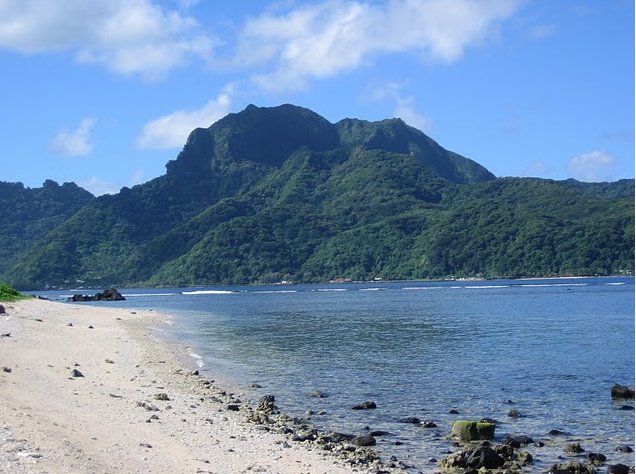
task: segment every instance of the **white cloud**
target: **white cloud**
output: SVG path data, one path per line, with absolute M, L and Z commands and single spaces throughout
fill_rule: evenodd
M 432 120 L 428 117 L 418 112 L 415 105 L 415 101 L 413 97 L 401 98 L 403 97 L 396 97 L 396 105 L 393 116 L 401 118 L 405 122 L 423 132 L 428 133 L 432 132 Z
M 376 101 L 390 100 L 394 102 L 393 116 L 400 118 L 405 122 L 427 134 L 431 132 L 433 127 L 431 119 L 417 110 L 415 99 L 411 96 L 404 96 L 401 90 L 405 87 L 406 83 L 390 82 L 383 86 L 373 89 L 368 97 Z
M 82 120 L 77 128 L 71 131 L 65 130 L 61 131 L 53 140 L 51 144 L 51 148 L 55 153 L 66 156 L 83 156 L 92 153 L 92 146 L 89 141 L 91 131 L 96 123 L 97 119 L 89 117 Z
M 153 120 L 146 124 L 137 140 L 137 146 L 146 149 L 166 149 L 183 147 L 189 134 L 197 127 L 208 127 L 221 118 L 229 113 L 231 101 L 231 88 L 227 88 L 217 98 L 210 101 L 201 108 L 192 110 L 179 110 Z
M 419 53 L 428 59 L 446 62 L 457 61 L 467 47 L 478 43 L 494 33 L 499 22 L 509 17 L 518 7 L 520 0 L 392 0 L 383 4 L 367 2 L 327 0 L 299 7 L 286 13 L 266 13 L 248 21 L 243 29 L 238 53 L 235 59 L 239 64 L 273 68 L 273 72 L 255 75 L 253 79 L 261 87 L 273 90 L 302 89 L 309 79 L 332 76 L 364 65 L 375 56 L 388 53 Z
M 107 194 L 116 194 L 120 190 L 120 186 L 118 186 L 114 183 L 104 181 L 94 176 L 87 179 L 78 181 L 77 184 L 81 187 L 87 190 L 96 196 Z
M 594 151 L 574 156 L 569 161 L 567 165 L 568 171 L 573 178 L 582 181 L 594 182 L 612 180 L 615 164 L 615 157 L 608 153 L 596 150 Z
M 211 39 L 199 31 L 195 20 L 174 11 L 169 11 L 149 0 L 2 0 L 0 4 L 0 49 L 29 53 L 37 53 L 53 51 L 73 51 L 78 62 L 101 64 L 116 72 L 124 74 L 138 74 L 150 79 L 160 78 L 173 68 L 185 65 L 191 57 L 209 57 L 212 47 Z

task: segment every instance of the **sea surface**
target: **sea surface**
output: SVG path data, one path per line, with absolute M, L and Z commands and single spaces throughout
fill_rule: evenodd
M 626 444 L 634 448 L 634 400 L 612 401 L 609 388 L 615 383 L 634 386 L 634 278 L 589 278 L 427 282 L 392 282 L 153 289 L 120 289 L 128 301 L 91 304 L 154 310 L 172 314 L 172 320 L 156 329 L 163 338 L 188 345 L 192 358 L 205 376 L 230 380 L 242 393 L 241 399 L 256 401 L 264 394 L 275 394 L 277 407 L 292 416 L 307 417 L 320 429 L 359 434 L 379 429 L 390 433 L 378 438 L 378 449 L 386 461 L 393 455 L 413 466 L 412 471 L 432 472 L 447 453 L 458 449 L 448 437 L 453 420 L 490 418 L 497 420 L 496 442 L 509 435 L 525 435 L 544 443 L 544 447 L 527 446 L 535 461 L 526 471 L 546 472 L 552 464 L 573 458 L 563 452 L 565 443 L 579 443 L 587 451 L 575 458 L 584 461 L 589 452 L 605 454 L 609 463 L 634 464 L 634 455 L 616 452 L 615 447 Z M 399 422 L 407 416 L 436 423 L 433 429 Z M 354 411 L 351 407 L 367 400 L 376 402 L 376 410 Z M 53 299 L 64 299 L 74 291 L 39 292 Z M 325 399 L 310 396 L 315 390 L 325 393 Z M 508 416 L 513 409 L 522 414 L 518 419 Z M 550 430 L 561 430 L 562 435 L 549 435 Z

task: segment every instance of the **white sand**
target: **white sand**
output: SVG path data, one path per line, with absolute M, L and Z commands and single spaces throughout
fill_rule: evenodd
M 334 458 L 285 440 L 283 436 L 261 431 L 256 425 L 244 422 L 244 414 L 226 411 L 226 404 L 211 399 L 219 390 L 205 387 L 201 378 L 180 367 L 175 354 L 168 346 L 157 342 L 149 334 L 149 326 L 158 322 L 160 317 L 157 313 L 66 304 L 37 300 L 4 303 L 7 313 L 0 316 L 0 334 L 11 334 L 0 338 L 0 472 L 23 473 L 117 473 L 232 473 L 253 472 L 286 473 L 337 473 L 354 472 L 353 468 L 334 463 Z M 169 402 L 155 399 L 158 393 L 168 394 Z M 72 369 L 80 370 L 84 377 L 71 377 Z M 157 406 L 160 411 L 148 411 L 142 404 Z M 153 415 L 159 419 L 146 422 Z

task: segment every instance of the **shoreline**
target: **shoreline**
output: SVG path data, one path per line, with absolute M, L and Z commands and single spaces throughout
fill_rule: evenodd
M 248 417 L 263 416 L 260 412 L 243 406 L 234 394 L 228 393 L 190 368 L 186 347 L 158 338 L 153 328 L 169 317 L 158 312 L 60 303 L 35 298 L 5 304 L 7 314 L 0 315 L 0 392 L 4 401 L 0 406 L 0 472 L 60 472 L 89 473 L 112 472 L 195 473 L 220 472 L 337 473 L 362 472 L 380 465 L 371 460 L 370 451 L 360 448 L 358 461 L 345 449 L 348 459 L 338 459 L 337 448 L 333 454 L 319 447 L 289 441 L 289 437 L 248 421 Z M 359 462 L 366 454 L 371 462 L 355 467 L 345 463 Z

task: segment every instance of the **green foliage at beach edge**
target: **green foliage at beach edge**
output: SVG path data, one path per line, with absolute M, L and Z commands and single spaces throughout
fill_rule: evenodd
M 11 302 L 21 300 L 27 297 L 21 293 L 13 288 L 5 284 L 0 284 L 0 302 Z

